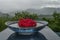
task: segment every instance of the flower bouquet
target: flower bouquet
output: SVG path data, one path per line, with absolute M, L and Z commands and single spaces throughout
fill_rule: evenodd
M 25 18 L 21 19 L 17 20 L 19 21 L 9 21 L 5 23 L 10 29 L 20 34 L 25 35 L 30 35 L 37 32 L 46 26 L 48 24 L 44 21 L 37 21 L 27 18 L 23 19 Z

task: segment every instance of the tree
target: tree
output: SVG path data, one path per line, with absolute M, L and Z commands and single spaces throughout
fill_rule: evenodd
M 59 31 L 60 33 L 60 13 L 57 13 L 56 10 L 53 14 L 53 19 L 49 19 L 43 18 L 43 20 L 48 21 L 49 24 L 48 24 L 51 29 L 58 32 Z

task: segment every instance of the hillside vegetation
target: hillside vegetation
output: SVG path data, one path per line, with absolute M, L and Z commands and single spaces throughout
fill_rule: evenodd
M 60 13 L 54 12 L 53 14 L 53 18 L 52 19 L 50 18 L 43 18 L 43 20 L 47 21 L 49 24 L 48 25 L 52 30 L 56 32 L 60 32 Z

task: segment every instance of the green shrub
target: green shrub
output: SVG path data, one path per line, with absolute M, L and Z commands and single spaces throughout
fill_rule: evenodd
M 5 25 L 6 20 L 7 22 L 8 20 L 8 18 L 4 17 L 0 17 L 0 32 L 6 28 L 8 27 Z
M 15 13 L 15 16 L 11 19 L 14 21 L 15 20 L 19 20 L 21 18 L 30 18 L 36 20 L 38 19 L 38 15 L 36 14 L 32 14 L 28 12 L 24 11 L 20 12 Z
M 53 31 L 60 32 L 60 13 L 54 12 L 53 14 L 53 18 L 51 19 L 43 18 L 43 20 L 47 21 L 49 24 L 48 25 Z

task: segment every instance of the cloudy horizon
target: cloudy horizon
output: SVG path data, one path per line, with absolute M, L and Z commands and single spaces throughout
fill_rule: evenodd
M 59 7 L 60 9 L 60 4 L 59 0 L 0 0 L 0 11 L 5 12 L 7 12 L 17 10 L 23 10 L 31 8 L 39 9 L 45 7 Z

